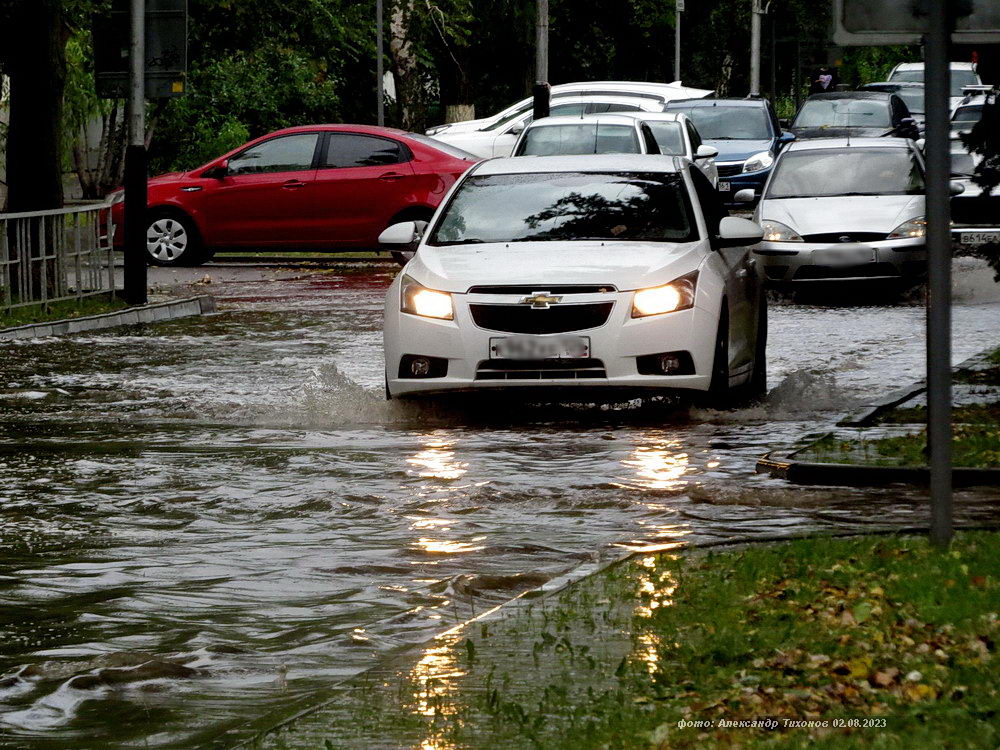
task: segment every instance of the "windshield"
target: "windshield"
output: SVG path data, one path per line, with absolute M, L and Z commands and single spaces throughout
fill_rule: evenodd
M 925 112 L 924 103 L 924 91 L 922 88 L 910 87 L 902 87 L 895 92 L 903 101 L 911 114 L 922 114 Z
M 678 155 L 686 155 L 686 149 L 681 124 L 675 121 L 646 121 L 646 124 L 652 133 L 659 148 L 661 154 Z
M 767 197 L 772 199 L 839 196 L 850 195 L 887 195 L 922 194 L 924 185 L 923 176 L 915 155 L 907 148 L 846 148 L 842 149 L 805 150 L 785 153 L 779 160 L 768 188 Z
M 891 127 L 890 114 L 887 100 L 857 99 L 815 99 L 806 101 L 792 124 L 793 128 L 838 127 Z
M 685 187 L 680 175 L 667 173 L 540 173 L 472 176 L 463 183 L 452 198 L 428 241 L 430 246 L 534 241 L 579 240 L 690 242 L 698 237 Z
M 978 84 L 979 80 L 977 73 L 970 70 L 959 70 L 951 69 L 951 85 L 950 96 L 954 97 L 963 96 L 963 86 Z M 891 76 L 889 80 L 896 82 L 924 82 L 924 69 L 917 69 L 915 70 L 898 71 Z
M 603 124 L 590 122 L 554 125 L 545 125 L 529 128 L 514 155 L 566 155 L 620 153 L 641 153 L 635 126 Z
M 963 131 L 968 132 L 982 119 L 983 104 L 959 107 L 955 112 L 951 121 L 951 130 L 955 133 Z
M 684 112 L 693 122 L 703 140 L 767 140 L 773 138 L 767 114 L 762 108 L 748 106 L 730 107 L 714 105 L 711 106 L 669 107 L 668 112 Z

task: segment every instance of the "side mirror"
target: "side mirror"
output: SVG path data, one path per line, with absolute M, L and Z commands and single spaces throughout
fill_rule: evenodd
M 525 121 L 521 121 L 513 124 L 509 132 L 510 134 L 514 135 L 518 135 L 524 131 L 526 126 Z
M 777 140 L 779 144 L 786 144 L 796 140 L 795 134 L 786 130 L 783 130 Z M 786 123 L 783 127 L 787 127 Z
M 739 203 L 751 203 L 755 200 L 756 194 L 754 188 L 745 188 L 736 192 L 733 197 L 733 201 Z
M 229 160 L 226 159 L 202 173 L 202 178 L 212 178 L 222 180 L 229 174 Z
M 961 182 L 950 182 L 950 194 L 953 196 L 962 195 L 965 191 L 965 186 Z
M 757 244 L 762 240 L 764 232 L 761 226 L 753 221 L 736 217 L 723 217 L 719 225 L 719 233 L 713 244 L 716 248 L 749 246 Z
M 705 159 L 712 158 L 718 155 L 719 153 L 718 149 L 704 144 L 699 146 L 695 154 L 695 160 Z
M 400 246 L 407 246 L 416 245 L 421 238 L 421 232 L 418 228 L 416 222 L 408 221 L 391 225 L 380 234 L 378 238 L 378 244 L 386 246 L 391 246 L 395 249 L 400 249 Z
M 926 140 L 923 138 L 918 139 L 914 142 L 918 149 L 922 151 L 924 150 L 926 144 Z

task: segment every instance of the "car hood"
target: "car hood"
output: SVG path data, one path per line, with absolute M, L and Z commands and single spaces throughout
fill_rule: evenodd
M 821 127 L 798 128 L 791 129 L 797 139 L 822 138 L 848 138 L 852 137 L 859 138 L 880 137 L 885 136 L 893 132 L 892 127 L 857 127 L 835 126 L 819 126 Z
M 738 161 L 744 161 L 754 154 L 764 151 L 771 151 L 773 139 L 755 140 L 724 140 L 706 139 L 702 143 L 718 149 L 719 153 L 716 158 L 717 162 Z
M 787 225 L 802 235 L 818 234 L 836 232 L 875 232 L 887 234 L 907 220 L 924 214 L 924 197 L 920 195 L 890 195 L 886 196 L 858 196 L 770 199 L 765 198 L 759 209 L 763 220 L 775 220 Z
M 703 256 L 702 243 L 580 242 L 531 242 L 495 243 L 441 247 L 422 246 L 405 271 L 427 287 L 457 293 L 465 293 L 470 287 L 478 285 L 538 285 L 538 291 L 544 291 L 544 284 L 587 284 L 612 285 L 622 292 L 667 283 L 698 268 Z

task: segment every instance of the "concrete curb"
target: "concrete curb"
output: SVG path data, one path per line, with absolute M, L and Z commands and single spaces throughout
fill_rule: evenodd
M 794 453 L 786 455 L 769 453 L 757 461 L 756 472 L 799 484 L 849 486 L 884 486 L 897 483 L 925 486 L 929 484 L 929 469 L 925 467 L 899 467 L 810 462 L 794 460 Z M 1000 485 L 1000 469 L 957 467 L 952 469 L 952 479 L 954 487 L 989 486 Z
M 924 378 L 912 384 L 891 392 L 879 400 L 860 406 L 837 423 L 838 426 L 870 426 L 884 412 L 902 404 L 926 390 L 926 382 Z M 967 359 L 953 367 L 953 372 L 963 370 L 975 370 L 988 365 L 987 359 L 994 349 L 990 348 Z
M 129 308 L 113 312 L 77 318 L 21 326 L 0 330 L 0 340 L 32 339 L 63 335 L 110 328 L 119 326 L 152 323 L 211 313 L 216 312 L 216 303 L 214 298 L 206 295 Z

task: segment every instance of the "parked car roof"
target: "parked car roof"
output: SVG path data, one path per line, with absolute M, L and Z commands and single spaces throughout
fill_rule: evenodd
M 819 93 L 811 95 L 808 100 L 840 100 L 859 99 L 882 100 L 887 100 L 892 92 L 884 91 L 843 91 L 841 92 L 833 92 Z
M 852 138 L 838 137 L 834 138 L 815 138 L 792 141 L 785 149 L 785 151 L 796 151 L 838 148 L 911 148 L 910 139 L 886 137 L 864 137 Z
M 682 105 L 686 107 L 694 106 L 701 107 L 709 107 L 722 105 L 729 106 L 754 107 L 759 108 L 768 106 L 767 100 L 759 98 L 750 99 L 744 98 L 701 98 L 693 99 L 678 99 L 672 100 L 666 104 L 667 108 L 673 105 Z
M 895 91 L 908 88 L 918 88 L 923 89 L 926 84 L 919 82 L 897 81 L 883 81 L 864 84 L 857 90 L 870 90 Z
M 646 113 L 638 111 L 633 113 L 596 113 L 580 115 L 569 115 L 551 116 L 531 122 L 528 127 L 533 129 L 541 127 L 583 123 L 616 124 L 634 126 L 637 118 L 644 114 L 660 114 L 658 113 Z
M 540 156 L 529 159 L 517 157 L 491 159 L 480 163 L 475 169 L 475 175 L 522 174 L 538 174 L 556 172 L 603 172 L 612 173 L 635 172 L 652 172 L 673 173 L 681 171 L 691 163 L 684 158 L 667 155 L 617 154 L 610 154 Z

